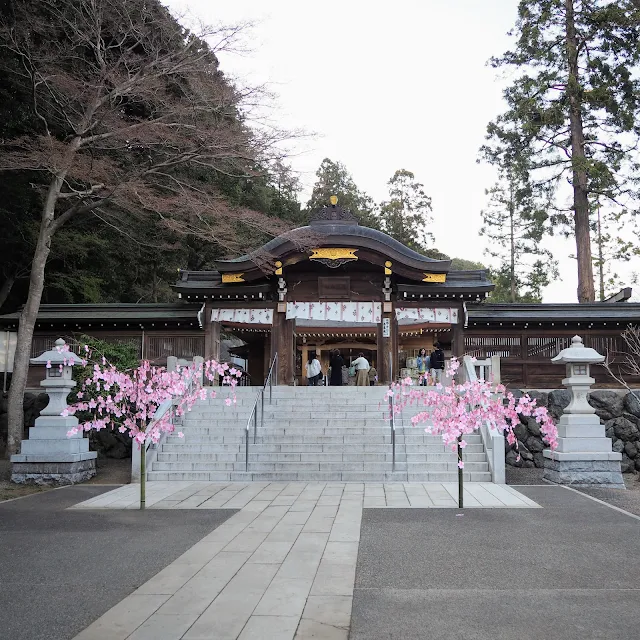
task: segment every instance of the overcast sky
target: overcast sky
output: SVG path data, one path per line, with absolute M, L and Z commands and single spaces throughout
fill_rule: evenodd
M 433 199 L 435 247 L 452 256 L 488 262 L 483 253 L 487 241 L 478 234 L 481 225 L 480 212 L 486 203 L 484 192 L 495 181 L 493 168 L 476 162 L 488 122 L 504 109 L 500 90 L 504 83 L 486 63 L 492 55 L 499 55 L 511 45 L 507 32 L 515 23 L 517 0 L 401 0 L 384 4 L 384 11 L 373 10 L 375 3 L 358 0 L 326 0 L 314 4 L 298 0 L 235 0 L 223 3 L 212 0 L 172 0 L 166 3 L 176 12 L 188 12 L 209 24 L 255 22 L 247 40 L 251 50 L 248 54 L 220 56 L 222 71 L 246 84 L 268 82 L 277 94 L 278 117 L 283 127 L 300 128 L 318 134 L 299 148 L 291 163 L 304 184 L 303 203 L 308 198 L 318 166 L 325 156 L 345 164 L 359 187 L 378 201 L 386 197 L 386 182 L 400 167 L 412 171 Z M 576 249 L 573 243 L 555 239 L 552 249 L 560 260 L 561 280 L 546 288 L 544 302 L 576 302 L 576 262 L 567 256 Z

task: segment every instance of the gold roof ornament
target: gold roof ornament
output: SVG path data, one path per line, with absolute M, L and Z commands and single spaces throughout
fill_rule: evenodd
M 331 205 L 336 206 L 338 202 L 338 198 L 336 195 L 332 195 L 329 200 Z
M 446 282 L 446 273 L 424 273 L 424 277 L 425 276 L 422 280 L 423 282 L 444 283 Z
M 222 283 L 225 284 L 236 283 L 240 283 L 245 282 L 244 277 L 243 279 L 244 273 L 222 273 Z

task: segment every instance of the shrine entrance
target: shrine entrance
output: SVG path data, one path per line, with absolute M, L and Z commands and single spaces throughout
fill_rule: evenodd
M 298 321 L 296 329 L 296 348 L 295 383 L 299 385 L 307 385 L 305 364 L 313 353 L 320 362 L 323 374 L 326 377 L 330 364 L 331 353 L 338 348 L 348 368 L 361 352 L 372 367 L 378 368 L 377 325 L 365 326 L 318 326 L 308 325 L 303 321 Z M 349 383 L 354 381 L 349 378 Z

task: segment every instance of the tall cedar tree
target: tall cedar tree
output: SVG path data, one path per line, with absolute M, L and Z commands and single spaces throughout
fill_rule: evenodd
M 9 422 L 7 454 L 17 453 L 22 435 L 22 405 L 33 332 L 45 281 L 45 268 L 54 236 L 71 220 L 96 213 L 110 217 L 112 224 L 157 221 L 170 232 L 199 234 L 231 251 L 243 239 L 237 228 L 284 231 L 288 228 L 277 220 L 244 208 L 231 208 L 209 176 L 212 172 L 230 176 L 251 176 L 257 163 L 267 163 L 283 134 L 271 128 L 249 129 L 242 114 L 245 96 L 226 80 L 219 69 L 216 52 L 230 46 L 239 28 L 211 30 L 196 35 L 184 29 L 157 0 L 17 0 L 0 18 L 0 60 L 5 74 L 11 74 L 29 100 L 29 114 L 39 127 L 31 134 L 4 140 L 0 166 L 5 181 L 18 171 L 37 171 L 42 178 L 32 186 L 41 194 L 42 202 L 26 303 L 22 312 L 8 404 Z
M 389 192 L 389 200 L 380 203 L 380 216 L 383 228 L 386 233 L 395 239 L 418 252 L 424 253 L 429 244 L 433 245 L 435 241 L 433 233 L 427 228 L 433 222 L 431 197 L 427 196 L 421 183 L 417 182 L 413 173 L 405 169 L 399 169 L 388 182 Z
M 372 199 L 358 188 L 345 165 L 340 162 L 325 158 L 316 172 L 316 179 L 310 199 L 307 204 L 308 217 L 315 211 L 329 204 L 330 197 L 334 195 L 338 197 L 338 203 L 353 214 L 363 226 L 379 229 L 380 225 L 375 209 L 375 205 Z
M 578 302 L 592 302 L 595 297 L 590 236 L 590 201 L 597 197 L 627 203 L 636 197 L 637 158 L 635 154 L 639 138 L 640 80 L 637 73 L 637 65 L 640 58 L 640 4 L 635 0 L 520 0 L 518 11 L 518 20 L 512 33 L 517 39 L 514 49 L 491 61 L 494 67 L 505 68 L 514 79 L 504 94 L 509 109 L 488 126 L 489 143 L 483 149 L 489 160 L 504 166 L 504 155 L 527 151 L 529 163 L 526 169 L 537 183 L 557 186 L 567 179 L 573 192 L 570 206 L 557 205 L 551 223 L 570 226 L 575 237 L 578 269 Z
M 511 175 L 507 175 L 486 192 L 489 198 L 488 207 L 481 212 L 483 223 L 480 233 L 488 239 L 489 243 L 486 253 L 501 262 L 496 272 L 499 279 L 506 282 L 507 292 L 503 291 L 501 286 L 497 286 L 490 296 L 493 301 L 519 302 L 524 301 L 541 301 L 542 288 L 549 284 L 550 277 L 557 277 L 557 265 L 549 251 L 541 248 L 540 243 L 545 233 L 545 226 L 548 216 L 544 209 L 536 208 L 530 185 L 519 181 Z M 536 261 L 527 260 L 532 256 L 538 256 Z M 499 299 L 506 293 L 505 299 Z

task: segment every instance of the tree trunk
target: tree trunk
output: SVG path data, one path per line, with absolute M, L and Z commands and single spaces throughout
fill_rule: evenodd
M 597 211 L 597 223 L 598 245 L 598 259 L 599 281 L 599 288 L 600 300 L 602 303 L 605 299 L 604 270 L 604 255 L 601 222 L 600 206 L 598 202 Z
M 458 465 L 458 508 L 463 509 L 463 469 Z M 458 436 L 457 443 L 457 453 L 458 461 L 462 463 L 462 449 L 460 445 L 461 439 L 462 441 L 462 436 Z
M 140 464 L 140 510 L 145 510 L 146 506 L 146 441 L 141 443 L 140 448 L 140 457 L 141 455 Z
M 510 295 L 512 304 L 516 302 L 516 292 L 515 269 L 515 248 L 514 213 L 515 204 L 514 206 L 513 184 L 511 181 L 509 186 L 510 192 L 509 206 L 510 226 Z
M 578 59 L 578 46 L 575 26 L 574 5 L 573 0 L 565 0 L 566 12 L 566 26 L 568 75 L 567 92 L 569 100 L 569 111 L 572 158 L 574 202 L 574 224 L 578 270 L 578 301 L 582 303 L 595 301 L 595 294 L 590 236 L 587 167 L 581 106 Z
M 6 301 L 11 291 L 16 279 L 14 275 L 9 275 L 4 281 L 0 289 L 0 309 L 2 308 Z
M 23 407 L 24 395 L 27 379 L 33 334 L 44 286 L 45 276 L 45 269 L 51 246 L 50 222 L 53 218 L 52 212 L 50 218 L 44 215 L 31 267 L 29 290 L 26 303 L 20 316 L 13 370 L 8 398 L 8 424 L 7 457 L 18 452 L 23 435 L 24 415 Z

